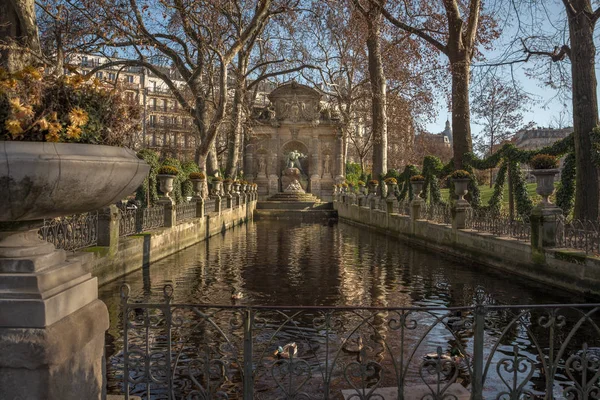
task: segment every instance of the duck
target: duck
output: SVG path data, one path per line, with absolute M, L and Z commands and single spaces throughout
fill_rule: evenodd
M 297 349 L 297 345 L 294 341 L 283 346 L 277 346 L 279 347 L 275 350 L 274 355 L 278 358 L 283 358 L 287 359 L 290 358 L 290 354 L 291 352 L 292 356 L 296 356 L 298 351 Z
M 232 292 L 231 297 L 232 300 L 238 300 L 243 298 L 244 297 L 242 292 L 238 291 L 235 290 L 235 288 Z
M 424 359 L 429 360 L 436 360 L 440 359 L 442 362 L 449 361 L 453 362 L 455 368 L 458 368 L 458 374 L 463 375 L 468 374 L 468 364 L 467 359 L 468 357 L 464 355 L 458 347 L 452 347 L 449 353 L 441 353 L 441 349 L 438 349 L 439 352 L 435 352 L 429 353 L 424 356 Z
M 462 316 L 462 312 L 461 311 L 457 311 L 454 315 L 447 318 L 447 324 L 451 329 L 456 330 L 457 330 L 463 327 L 465 323 L 465 321 Z

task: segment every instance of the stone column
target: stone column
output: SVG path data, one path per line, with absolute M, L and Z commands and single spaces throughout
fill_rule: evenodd
M 466 204 L 460 203 L 457 201 L 453 208 L 452 223 L 452 227 L 454 230 L 459 229 L 465 229 L 466 227 L 467 218 L 468 212 L 472 209 L 469 203 L 465 201 Z
M 269 183 L 268 194 L 271 195 L 275 194 L 279 192 L 279 172 L 280 174 L 279 168 L 278 155 L 275 149 L 271 149 L 269 168 L 268 175 L 269 173 Z M 276 146 L 276 144 L 273 144 L 273 140 L 271 140 L 273 146 Z
M 68 259 L 65 250 L 57 250 L 53 245 L 37 238 L 42 221 L 4 223 L 0 224 L 0 306 L 0 399 L 39 399 L 50 400 L 101 399 L 103 394 L 104 336 L 109 326 L 108 312 L 104 303 L 98 299 L 98 280 L 89 273 L 86 264 L 91 257 L 78 255 Z
M 319 195 L 321 194 L 320 163 L 320 152 L 318 134 L 311 135 L 310 144 L 310 153 L 311 151 L 309 168 L 310 172 L 310 182 L 311 188 L 310 192 Z
M 411 201 L 410 206 L 411 204 L 411 212 L 410 216 L 413 221 L 417 220 L 422 219 L 422 214 L 425 203 L 424 199 L 418 196 L 414 196 L 416 197 Z
M 120 211 L 116 205 L 111 205 L 100 210 L 98 214 L 98 246 L 108 247 L 109 255 L 115 255 L 118 250 L 119 242 L 119 233 Z
M 176 210 L 175 203 L 173 199 L 166 197 L 164 197 L 159 200 L 159 204 L 163 205 L 165 209 L 164 212 L 164 227 L 171 227 L 176 226 Z
M 341 183 L 345 181 L 345 170 L 343 149 L 343 136 L 341 132 L 339 132 L 336 138 L 335 154 L 336 160 L 336 172 L 335 170 L 336 176 L 336 183 Z
M 547 248 L 556 247 L 556 233 L 558 222 L 563 215 L 562 210 L 553 204 L 549 203 L 547 205 L 540 203 L 532 210 L 531 219 L 531 243 L 534 251 L 538 251 Z
M 249 182 L 254 182 L 255 171 L 254 170 L 254 145 L 248 144 L 245 149 L 244 158 L 244 173 L 245 179 Z
M 196 218 L 203 218 L 205 214 L 205 206 L 204 199 L 201 197 L 193 197 L 192 199 L 196 204 Z

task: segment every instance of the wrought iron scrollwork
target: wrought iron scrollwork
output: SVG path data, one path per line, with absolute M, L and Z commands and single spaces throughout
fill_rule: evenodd
M 125 392 L 148 398 L 187 399 L 244 398 L 321 399 L 338 397 L 341 390 L 351 399 L 382 399 L 387 388 L 397 388 L 399 395 L 410 393 L 416 387 L 425 394 L 423 399 L 458 399 L 457 393 L 472 390 L 472 399 L 492 398 L 509 400 L 543 398 L 545 393 L 562 393 L 566 399 L 598 399 L 600 392 L 600 329 L 598 325 L 600 305 L 503 306 L 494 304 L 487 293 L 478 291 L 470 307 L 282 307 L 222 306 L 174 303 L 172 286 L 166 287 L 160 303 L 132 303 L 129 287 L 121 288 L 125 348 L 116 364 L 123 364 Z

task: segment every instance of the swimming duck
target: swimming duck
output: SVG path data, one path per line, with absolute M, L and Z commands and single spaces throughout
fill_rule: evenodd
M 290 358 L 290 351 L 294 357 L 297 353 L 297 345 L 294 341 L 283 346 L 279 346 L 275 352 L 274 351 L 274 356 L 287 359 Z

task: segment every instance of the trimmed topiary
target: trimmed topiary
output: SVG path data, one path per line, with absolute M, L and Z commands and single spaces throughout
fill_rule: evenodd
M 410 181 L 413 182 L 425 181 L 425 177 L 422 175 L 415 175 L 411 177 L 410 176 Z

